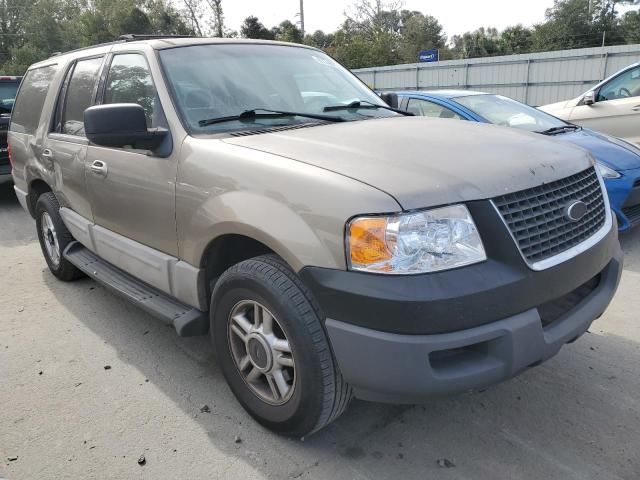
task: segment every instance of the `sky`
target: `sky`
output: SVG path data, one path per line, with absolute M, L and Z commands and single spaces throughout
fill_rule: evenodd
M 481 26 L 498 28 L 500 30 L 506 27 L 520 23 L 527 26 L 543 21 L 546 9 L 553 5 L 553 0 L 404 0 L 404 8 L 419 11 L 436 17 L 444 27 L 447 37 L 473 30 Z M 287 19 L 296 23 L 300 0 L 222 0 L 226 27 L 238 31 L 244 19 L 251 15 L 257 16 L 268 29 Z M 353 4 L 353 0 L 304 0 L 305 18 L 305 29 L 307 33 L 320 29 L 328 32 L 335 31 L 345 19 L 344 13 Z M 618 10 L 625 11 L 624 7 L 618 7 Z
M 517 24 L 530 25 L 543 21 L 545 10 L 553 5 L 553 0 L 404 0 L 404 8 L 419 11 L 436 17 L 444 27 L 446 34 L 450 36 L 473 30 L 481 26 L 490 26 L 502 29 L 507 26 Z M 269 29 L 286 19 L 297 21 L 296 15 L 299 10 L 299 0 L 223 0 L 226 27 L 237 31 L 244 20 L 249 15 L 257 16 Z M 305 29 L 308 33 L 316 30 L 335 31 L 344 20 L 344 12 L 353 4 L 353 0 L 304 0 L 305 20 Z

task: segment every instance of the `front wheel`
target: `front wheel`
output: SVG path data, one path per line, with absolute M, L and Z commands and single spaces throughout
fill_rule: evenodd
M 212 296 L 211 315 L 211 332 L 222 370 L 233 392 L 243 406 L 259 423 L 281 434 L 300 437 L 310 434 L 330 423 L 345 410 L 351 397 L 351 388 L 344 382 L 334 359 L 316 306 L 310 294 L 292 270 L 276 255 L 266 255 L 238 263 L 225 272 L 217 283 Z

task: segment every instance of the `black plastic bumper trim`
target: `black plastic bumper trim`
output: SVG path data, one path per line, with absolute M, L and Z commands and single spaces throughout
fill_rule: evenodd
M 594 320 L 603 314 L 615 292 L 622 272 L 622 253 L 618 252 L 602 272 L 601 282 L 592 293 L 557 321 L 544 328 L 536 308 L 488 324 L 456 332 L 430 335 L 404 335 L 373 330 L 330 319 L 326 319 L 326 326 L 338 364 L 345 379 L 354 389 L 355 396 L 361 399 L 392 403 L 418 403 L 430 397 L 485 387 L 512 377 L 531 366 L 537 365 L 556 354 L 563 345 L 574 340 L 586 331 Z

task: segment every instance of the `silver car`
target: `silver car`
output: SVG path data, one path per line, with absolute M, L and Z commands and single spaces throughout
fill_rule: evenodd
M 18 94 L 9 134 L 16 194 L 24 208 L 34 217 L 43 254 L 52 274 L 66 282 L 86 274 L 171 325 L 182 335 L 210 335 L 229 386 L 245 409 L 264 426 L 286 435 L 305 436 L 323 427 L 343 413 L 352 397 L 385 402 L 419 402 L 431 396 L 487 387 L 552 357 L 566 343 L 575 340 L 603 313 L 617 288 L 622 260 L 616 225 L 592 157 L 581 148 L 514 129 L 413 116 L 389 107 L 360 81 L 323 52 L 300 45 L 250 40 L 128 37 L 118 42 L 67 53 L 30 66 Z
M 640 62 L 625 68 L 608 78 L 577 98 L 540 107 L 543 110 L 557 117 L 628 141 L 640 145 Z

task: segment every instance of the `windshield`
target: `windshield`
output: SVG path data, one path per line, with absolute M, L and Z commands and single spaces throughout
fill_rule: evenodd
M 491 123 L 499 125 L 513 127 L 534 132 L 542 132 L 554 128 L 567 126 L 567 123 L 539 110 L 506 97 L 495 95 L 484 94 L 453 98 L 454 101 L 466 107 Z
M 0 114 L 10 113 L 12 109 L 19 85 L 19 82 L 15 82 L 0 82 Z
M 319 121 L 303 117 L 257 118 L 251 121 L 236 121 L 200 126 L 199 121 L 238 115 L 246 110 L 263 109 L 305 113 L 321 114 L 326 106 L 345 105 L 358 100 L 384 105 L 381 99 L 348 71 L 328 56 L 318 51 L 306 48 L 277 45 L 245 44 L 219 44 L 192 46 L 162 50 L 160 58 L 178 110 L 193 133 L 211 133 L 242 128 Z M 373 117 L 392 116 L 396 114 L 387 110 L 350 109 L 331 113 L 349 120 L 359 120 Z

